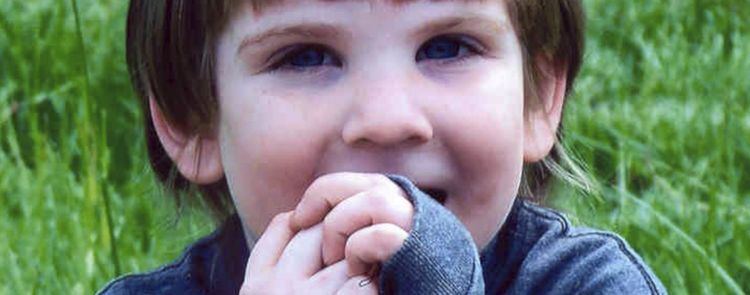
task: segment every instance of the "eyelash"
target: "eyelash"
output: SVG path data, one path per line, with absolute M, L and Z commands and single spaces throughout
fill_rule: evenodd
M 444 40 L 452 42 L 457 42 L 459 47 L 460 46 L 466 49 L 463 55 L 460 55 L 462 48 L 459 48 L 459 56 L 445 59 L 422 59 L 426 62 L 436 63 L 439 65 L 458 65 L 463 63 L 476 56 L 482 56 L 487 53 L 487 49 L 476 39 L 466 35 L 456 34 L 448 34 L 446 35 L 440 35 L 432 38 L 422 44 L 418 50 L 416 58 L 418 63 L 419 62 L 418 58 L 423 49 L 429 44 L 433 42 Z
M 326 46 L 319 44 L 310 43 L 306 44 L 299 44 L 293 45 L 283 48 L 272 56 L 269 60 L 271 64 L 267 69 L 272 72 L 279 71 L 306 72 L 311 71 L 315 71 L 317 67 L 302 67 L 291 65 L 291 60 L 308 50 L 313 49 L 320 50 L 325 55 L 333 58 L 335 62 L 334 66 L 341 66 L 341 61 L 339 60 L 335 51 Z
M 479 41 L 466 35 L 458 34 L 437 35 L 421 44 L 415 56 L 416 62 L 433 62 L 439 65 L 457 65 L 466 62 L 468 59 L 486 54 L 487 50 Z M 335 51 L 325 45 L 312 43 L 300 44 L 293 45 L 283 48 L 271 57 L 269 60 L 271 64 L 268 68 L 269 72 L 286 71 L 300 73 L 313 72 L 320 71 L 320 66 L 342 66 L 343 64 Z M 431 43 L 440 40 L 446 40 L 458 43 L 459 51 L 464 48 L 466 49 L 465 55 L 442 59 L 425 59 L 419 60 L 418 58 L 424 47 Z M 325 58 L 330 58 L 334 64 L 313 66 L 296 66 L 291 64 L 292 60 L 306 51 L 311 49 L 321 51 Z

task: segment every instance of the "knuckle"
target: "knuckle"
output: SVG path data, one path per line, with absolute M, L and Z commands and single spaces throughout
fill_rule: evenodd
M 374 188 L 367 191 L 365 195 L 367 205 L 370 206 L 375 206 L 382 210 L 382 204 L 386 203 L 389 198 L 389 196 L 387 192 L 385 192 L 381 189 Z
M 392 181 L 386 175 L 382 174 L 371 174 L 373 183 L 379 185 L 384 185 L 386 186 L 392 184 Z
M 392 238 L 394 235 L 394 227 L 399 228 L 393 224 L 385 223 L 384 224 L 380 224 L 372 227 L 371 231 L 370 232 L 371 237 L 375 240 L 386 240 Z
M 344 177 L 345 172 L 337 172 L 323 175 L 316 178 L 308 187 L 304 194 L 305 199 L 306 198 L 311 196 L 315 197 L 321 195 L 321 193 L 326 191 L 328 187 L 329 187 L 340 181 L 341 178 Z
M 387 176 L 383 174 L 376 174 L 374 178 L 374 184 L 376 184 L 376 186 L 388 189 L 390 192 L 395 193 L 398 195 L 404 196 L 403 190 L 402 190 L 400 186 L 393 181 Z
M 311 186 L 320 187 L 326 187 L 339 182 L 351 176 L 352 173 L 348 172 L 335 172 L 320 176 L 315 180 Z
M 314 198 L 320 198 L 324 197 L 329 190 L 337 184 L 342 182 L 346 180 L 352 174 L 349 172 L 336 172 L 322 175 L 318 177 L 310 184 L 306 190 L 303 195 L 303 199 Z
M 314 181 L 313 185 L 316 186 L 323 186 L 331 183 L 336 181 L 336 180 L 342 176 L 342 175 L 341 171 L 336 173 L 326 174 L 319 177 Z
M 364 231 L 358 231 L 349 236 L 344 246 L 345 248 L 345 253 L 348 255 L 354 252 L 354 250 L 359 249 L 361 246 L 366 244 L 367 239 L 366 235 L 363 234 Z
M 405 235 L 405 233 L 403 229 L 396 225 L 388 223 L 384 223 L 377 226 L 374 226 L 371 234 L 373 239 L 387 245 L 391 245 L 402 242 Z
M 282 223 L 287 222 L 290 215 L 290 213 L 288 212 L 282 212 L 284 213 L 280 213 L 274 216 L 271 221 L 271 224 L 276 225 L 280 223 Z
M 401 224 L 406 223 L 410 223 L 411 218 L 414 209 L 412 204 L 404 198 L 395 196 L 388 191 L 376 189 L 368 191 L 366 203 L 367 208 L 377 215 L 377 219 L 382 222 L 395 222 Z
M 385 223 L 372 226 L 366 230 L 358 232 L 351 236 L 345 246 L 345 256 L 348 261 L 356 261 L 360 259 L 359 257 L 371 257 L 367 259 L 374 259 L 382 262 L 386 260 L 396 252 L 403 244 L 407 235 L 400 227 L 392 224 Z
M 330 180 L 327 180 L 332 176 L 328 175 L 324 175 L 315 179 L 308 187 L 305 191 L 303 195 L 303 199 L 307 199 L 311 196 L 317 195 L 317 192 L 322 190 L 321 189 L 327 186 L 326 183 L 330 182 Z
M 411 202 L 405 199 L 395 199 L 391 204 L 393 212 L 397 214 L 400 218 L 405 220 L 402 220 L 410 224 L 414 213 L 414 208 Z
M 347 260 L 353 259 L 352 258 L 357 248 L 355 245 L 357 242 L 353 239 L 350 238 L 346 243 L 344 247 L 344 255 Z
M 331 233 L 337 229 L 337 223 L 335 219 L 335 216 L 329 214 L 323 219 L 322 224 L 322 230 L 325 236 Z

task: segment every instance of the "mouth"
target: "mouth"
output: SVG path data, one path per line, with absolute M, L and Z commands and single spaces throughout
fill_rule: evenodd
M 448 195 L 446 190 L 440 188 L 426 187 L 418 187 L 420 190 L 428 195 L 436 201 L 442 205 L 444 205 L 446 200 L 447 200 Z

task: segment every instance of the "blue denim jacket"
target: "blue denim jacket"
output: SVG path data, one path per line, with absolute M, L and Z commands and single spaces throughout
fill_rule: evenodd
M 404 177 L 391 176 L 407 193 L 415 208 L 412 231 L 401 249 L 382 265 L 379 280 L 381 294 L 632 294 L 666 294 L 664 287 L 650 269 L 622 238 L 612 233 L 583 228 L 572 227 L 566 218 L 553 210 L 538 207 L 518 198 L 501 229 L 489 244 L 479 253 L 469 233 L 453 214 L 419 190 Z M 237 294 L 244 278 L 244 269 L 249 254 L 239 219 L 235 215 L 213 233 L 190 246 L 177 261 L 149 273 L 124 276 L 108 284 L 99 294 Z

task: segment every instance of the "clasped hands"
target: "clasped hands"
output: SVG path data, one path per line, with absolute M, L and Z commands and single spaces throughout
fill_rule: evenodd
M 274 217 L 253 248 L 247 263 L 245 277 L 240 294 L 378 294 L 377 266 L 391 257 L 403 244 L 411 229 L 414 209 L 404 192 L 398 185 L 382 174 L 336 173 L 322 176 L 314 181 L 305 192 L 301 200 L 293 211 L 281 213 Z

